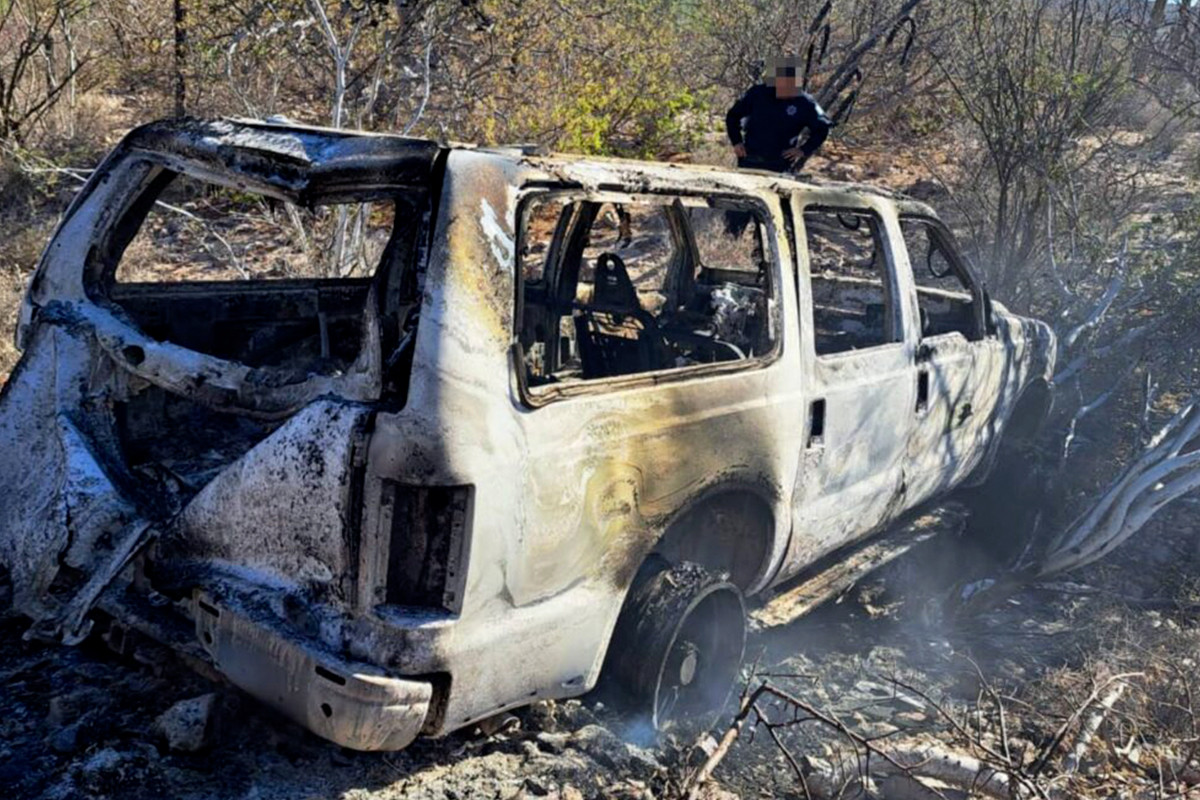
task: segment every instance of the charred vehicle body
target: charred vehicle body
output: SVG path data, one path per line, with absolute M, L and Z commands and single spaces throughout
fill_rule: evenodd
M 353 749 L 392 750 L 540 699 L 582 695 L 605 673 L 663 721 L 723 700 L 740 664 L 745 632 L 743 601 L 883 532 L 905 511 L 960 486 L 984 483 L 1003 441 L 1045 413 L 1055 346 L 1049 328 L 994 304 L 927 206 L 865 186 L 809 183 L 765 173 L 446 146 L 408 138 L 239 121 L 175 121 L 135 129 L 96 171 L 67 212 L 31 281 L 16 334 L 23 356 L 0 396 L 0 555 L 31 636 L 73 644 L 95 632 L 117 647 L 130 635 L 164 642 L 323 736 Z M 166 250 L 192 251 L 191 265 Z M 314 277 L 294 265 L 321 263 Z

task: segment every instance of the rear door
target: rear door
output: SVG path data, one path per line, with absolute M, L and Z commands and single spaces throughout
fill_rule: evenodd
M 893 256 L 898 230 L 889 205 L 873 198 L 834 193 L 812 192 L 793 198 L 800 262 L 798 281 L 801 328 L 801 358 L 812 388 L 805 419 L 795 421 L 806 429 L 793 505 L 794 533 L 788 556 L 790 571 L 801 569 L 815 559 L 880 527 L 905 506 L 904 461 L 912 428 L 916 386 L 912 344 L 905 337 L 911 315 Z
M 795 442 L 779 433 L 798 412 L 793 395 L 778 386 L 796 371 L 782 368 L 789 346 L 783 335 L 790 292 L 781 291 L 785 250 L 771 196 L 711 197 L 566 190 L 531 193 L 524 201 L 518 246 L 519 270 L 516 364 L 526 448 L 522 554 L 509 558 L 508 586 L 517 602 L 529 602 L 571 584 L 638 538 L 645 538 L 701 498 L 733 486 L 760 492 L 768 504 L 791 486 Z M 713 554 L 732 559 L 733 579 L 744 585 L 753 584 L 776 554 L 761 550 L 770 543 L 728 524 L 718 532 L 729 537 Z

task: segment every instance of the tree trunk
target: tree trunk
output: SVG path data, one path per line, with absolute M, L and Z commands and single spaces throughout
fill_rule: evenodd
M 183 0 L 173 0 L 174 4 L 174 116 L 178 118 L 186 115 L 186 91 L 185 68 L 188 45 L 186 10 Z

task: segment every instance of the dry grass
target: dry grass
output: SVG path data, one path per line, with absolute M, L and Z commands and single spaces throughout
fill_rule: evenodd
M 15 365 L 19 355 L 15 348 L 13 338 L 17 319 L 17 315 L 23 284 L 19 274 L 6 272 L 0 276 L 0 329 L 4 330 L 4 335 L 0 336 L 0 384 L 1 386 Z
M 7 231 L 10 219 L 4 219 L 0 227 L 0 233 L 6 243 L 0 256 L 0 386 L 4 383 L 19 358 L 14 339 L 20 303 L 30 275 L 39 257 L 52 228 L 52 223 L 36 222 L 23 230 Z
M 14 335 L 19 307 L 28 279 L 57 223 L 58 218 L 82 183 L 78 179 L 59 172 L 30 170 L 58 166 L 86 169 L 93 167 L 136 121 L 130 98 L 98 90 L 81 94 L 73 107 L 64 104 L 54 110 L 28 143 L 28 148 L 19 152 L 0 146 L 0 386 L 6 380 L 19 357 L 14 345 Z
M 53 228 L 57 214 L 53 189 L 40 184 L 22 171 L 16 161 L 6 153 L 0 152 L 0 257 L 0 385 L 6 380 L 19 355 L 14 347 L 14 335 L 20 301 L 29 277 Z

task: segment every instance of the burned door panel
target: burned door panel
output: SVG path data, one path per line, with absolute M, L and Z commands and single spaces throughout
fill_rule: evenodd
M 793 502 L 794 533 L 787 560 L 791 569 L 798 569 L 816 559 L 875 530 L 905 508 L 904 460 L 915 394 L 912 365 L 905 347 L 898 344 L 834 358 L 813 370 L 818 377 L 816 392 L 823 407 L 821 435 L 809 435 L 800 456 L 800 479 Z
M 898 222 L 898 263 L 905 277 L 911 277 L 909 295 L 917 326 L 916 362 L 919 392 L 914 412 L 914 432 L 909 448 L 908 480 L 911 503 L 919 502 L 957 485 L 975 469 L 991 444 L 993 416 L 1007 380 L 1008 359 L 1005 350 L 985 320 L 986 300 L 983 287 L 952 243 L 949 232 L 933 219 L 918 215 L 900 215 Z
M 1004 350 L 995 340 L 970 342 L 958 334 L 945 334 L 922 340 L 922 356 L 916 368 L 927 386 L 924 398 L 920 398 L 914 409 L 914 432 L 909 448 L 908 480 L 914 503 L 946 491 L 959 483 L 979 464 L 991 439 L 990 424 L 1001 394 L 1006 361 Z
M 901 301 L 884 216 L 860 199 L 815 194 L 794 199 L 802 245 L 800 285 L 803 296 L 801 320 L 811 334 L 804 348 L 804 365 L 812 376 L 810 405 L 794 424 L 805 426 L 806 437 L 799 455 L 799 474 L 793 501 L 794 529 L 784 573 L 793 573 L 822 556 L 873 531 L 905 508 L 904 462 L 916 389 L 911 348 L 904 335 L 907 313 Z
M 557 203 L 562 215 L 527 214 L 527 223 L 546 217 L 539 229 L 525 228 L 522 249 L 544 254 L 545 265 L 527 265 L 522 344 L 525 400 L 537 409 L 529 415 L 525 433 L 536 493 L 530 498 L 527 537 L 547 559 L 519 559 L 521 571 L 536 570 L 560 582 L 611 550 L 614 538 L 646 539 L 694 499 L 723 485 L 750 484 L 772 503 L 781 498 L 777 458 L 788 437 L 779 438 L 780 406 L 796 402 L 770 367 L 786 349 L 780 324 L 792 301 L 781 278 L 779 224 L 748 200 L 726 206 L 698 197 L 646 198 L 612 192 L 532 195 L 527 204 Z M 611 350 L 613 372 L 588 366 L 592 348 Z M 736 303 L 735 297 L 747 298 L 739 321 L 722 320 L 723 302 Z M 552 481 L 566 463 L 577 477 L 569 492 Z M 554 543 L 559 528 L 577 531 L 567 542 Z M 695 226 L 704 226 L 705 248 L 696 247 Z M 557 233 L 548 247 L 536 245 L 535 236 L 549 237 Z M 708 239 L 724 237 L 725 247 L 708 246 Z M 555 217 L 572 220 L 571 225 L 551 225 Z M 760 326 L 762 334 L 751 333 L 751 322 Z M 652 380 L 640 377 L 647 372 L 660 374 Z

